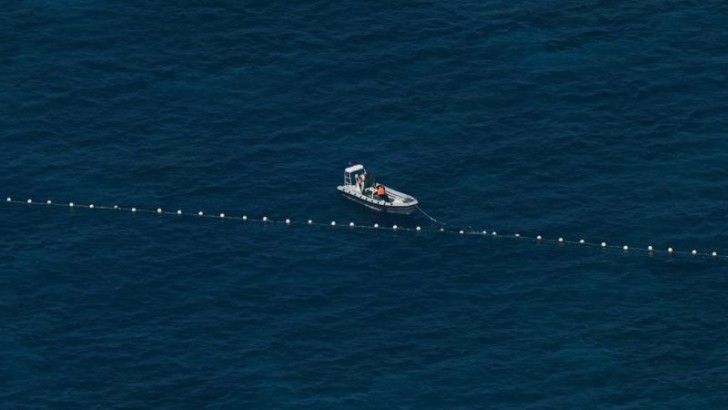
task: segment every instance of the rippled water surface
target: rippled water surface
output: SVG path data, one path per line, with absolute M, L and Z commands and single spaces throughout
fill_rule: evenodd
M 386 183 L 417 197 L 426 211 L 450 226 L 622 244 L 728 254 L 726 211 L 728 164 L 728 7 L 720 1 L 617 2 L 613 1 L 295 2 L 120 2 L 35 0 L 6 5 L 0 15 L 0 195 L 14 198 L 172 209 L 294 220 L 292 226 L 0 203 L 0 408 L 680 408 L 726 408 L 728 375 L 728 262 L 722 259 L 617 251 L 441 233 L 421 213 L 405 217 L 381 216 L 337 196 L 335 187 L 348 160 L 362 161 Z M 426 228 L 422 234 L 296 225 L 307 219 Z

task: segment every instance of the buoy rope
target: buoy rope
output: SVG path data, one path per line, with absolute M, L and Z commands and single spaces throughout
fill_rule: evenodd
M 383 230 L 400 231 L 420 233 L 431 232 L 449 234 L 486 237 L 502 239 L 521 240 L 541 243 L 590 247 L 608 250 L 621 250 L 625 253 L 637 252 L 656 255 L 706 257 L 727 260 L 728 256 L 724 256 L 715 251 L 707 252 L 700 252 L 695 249 L 688 251 L 677 250 L 671 247 L 659 249 L 653 246 L 637 247 L 611 245 L 604 242 L 591 242 L 584 239 L 572 240 L 563 237 L 549 238 L 540 235 L 532 236 L 515 233 L 502 235 L 495 231 L 467 229 L 446 229 L 444 224 L 426 214 L 432 221 L 441 225 L 437 230 L 427 230 L 419 226 L 411 228 L 394 225 L 388 228 L 378 224 L 368 225 L 362 225 L 351 222 L 347 225 L 338 225 L 335 220 L 328 223 L 317 222 L 311 219 L 295 222 L 289 218 L 282 220 L 271 219 L 266 216 L 253 218 L 246 215 L 238 216 L 229 216 L 224 213 L 184 212 L 180 209 L 170 211 L 160 208 L 152 209 L 132 207 L 125 207 L 117 205 L 109 206 L 90 204 L 78 204 L 73 202 L 59 203 L 48 200 L 44 202 L 37 202 L 30 199 L 23 201 L 8 197 L 4 203 L 9 204 L 72 208 L 81 208 L 91 210 L 104 210 L 124 212 L 207 218 L 269 224 L 344 227 L 352 229 Z

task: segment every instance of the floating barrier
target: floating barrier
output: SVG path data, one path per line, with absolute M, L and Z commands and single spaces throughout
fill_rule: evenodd
M 576 240 L 569 240 L 562 237 L 557 237 L 550 239 L 541 235 L 531 236 L 515 233 L 509 236 L 500 235 L 494 230 L 489 233 L 485 230 L 478 231 L 470 229 L 446 229 L 443 224 L 426 214 L 431 221 L 438 223 L 439 227 L 429 230 L 419 226 L 409 228 L 393 225 L 390 230 L 419 233 L 429 232 L 487 237 L 508 238 L 513 240 L 532 241 L 539 243 L 551 243 L 559 245 L 572 245 L 608 249 L 621 250 L 626 253 L 635 252 L 646 253 L 650 255 L 661 254 L 672 256 L 678 255 L 716 259 L 728 259 L 728 256 L 724 256 L 715 251 L 701 252 L 696 249 L 689 251 L 681 251 L 668 247 L 661 251 L 651 245 L 641 248 L 635 248 L 628 245 L 608 245 L 606 241 L 596 242 L 590 242 L 583 238 Z M 337 226 L 336 220 L 327 224 L 315 222 L 311 219 L 297 224 L 293 219 L 274 220 L 264 216 L 260 219 L 251 219 L 246 215 L 239 217 L 228 216 L 224 213 L 214 214 L 207 214 L 202 211 L 187 213 L 180 209 L 173 211 L 166 211 L 161 208 L 151 209 L 132 207 L 123 207 L 118 205 L 106 206 L 91 204 L 86 205 L 73 202 L 59 203 L 49 200 L 42 202 L 37 202 L 30 198 L 24 200 L 16 200 L 11 197 L 7 197 L 5 203 L 10 204 L 53 207 L 78 208 L 92 210 L 106 210 L 122 212 L 183 216 L 252 222 L 289 225 L 328 226 L 333 228 Z M 367 225 L 359 225 L 351 221 L 347 227 L 354 229 L 379 229 L 380 225 L 376 223 L 371 226 Z

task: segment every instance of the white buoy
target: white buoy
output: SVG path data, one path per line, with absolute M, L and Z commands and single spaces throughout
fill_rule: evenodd
M 585 242 L 585 240 L 584 239 L 580 239 L 579 242 L 580 244 L 584 244 Z
M 630 248 L 626 245 L 624 245 L 623 248 L 624 251 L 628 251 L 629 249 Z
M 514 235 L 517 239 L 518 237 L 519 239 L 520 235 L 519 233 L 515 233 Z
M 563 243 L 564 241 L 565 240 L 561 237 L 559 237 L 558 240 L 559 243 Z
M 667 249 L 668 254 L 669 253 L 673 253 L 674 251 L 672 247 L 671 247 Z
M 354 227 L 355 225 L 355 223 L 354 222 L 350 222 L 349 225 L 350 227 Z
M 313 224 L 313 220 L 309 219 L 308 222 L 308 224 Z
M 464 230 L 460 230 L 459 233 L 461 235 L 465 234 L 464 233 Z
M 157 208 L 156 212 L 159 214 L 163 213 L 162 212 L 162 209 L 161 208 Z
M 419 226 L 417 226 L 416 229 L 416 231 L 421 231 L 421 227 Z
M 27 203 L 30 204 L 32 203 L 32 199 L 27 199 Z
M 220 213 L 219 216 L 222 220 L 223 219 L 225 218 L 225 214 L 224 213 Z
M 118 210 L 119 208 L 119 206 L 118 205 L 114 205 L 113 208 L 113 209 Z
M 6 200 L 6 202 L 11 202 L 12 200 L 12 198 L 11 197 L 7 197 Z
M 262 219 L 263 222 L 267 222 L 268 220 L 267 216 L 264 216 Z
M 242 219 L 243 221 L 247 221 L 248 217 L 245 215 L 243 215 Z
M 714 257 L 718 256 L 717 252 L 714 251 L 710 254 Z
M 692 250 L 691 254 L 693 255 L 697 255 L 697 250 Z
M 397 225 L 393 225 L 392 229 L 395 230 L 399 229 L 398 228 L 398 226 Z
M 651 252 L 654 250 L 653 245 L 652 247 L 651 245 L 647 247 L 648 251 Z
M 89 207 L 90 209 L 94 209 L 95 205 L 94 207 L 94 204 L 90 204 Z
M 136 212 L 138 210 L 134 207 L 132 207 L 131 210 L 132 212 Z
M 601 242 L 601 247 L 606 247 L 607 246 L 606 242 Z
M 493 236 L 497 236 L 497 232 L 495 231 L 493 231 L 492 234 Z
M 290 224 L 291 222 L 291 220 L 287 218 L 285 221 L 286 224 Z
M 441 227 L 440 230 L 440 232 L 444 232 L 445 230 L 445 229 Z
M 335 220 L 334 222 L 333 220 L 331 223 L 331 226 L 335 226 L 336 224 Z
M 203 211 L 199 211 L 198 214 L 198 216 L 203 216 L 204 215 Z
M 177 215 L 182 215 L 182 210 L 177 210 Z
M 52 202 L 51 200 L 47 200 L 46 202 L 49 206 L 50 204 L 51 206 Z
M 379 228 L 379 224 L 377 223 L 376 223 L 372 226 L 375 228 Z
M 483 230 L 482 233 L 483 235 L 487 235 L 487 231 L 485 230 Z
M 69 207 L 74 207 L 74 203 L 72 202 L 70 202 L 69 205 Z
M 539 235 L 535 238 L 538 240 L 542 240 L 543 239 L 541 235 Z

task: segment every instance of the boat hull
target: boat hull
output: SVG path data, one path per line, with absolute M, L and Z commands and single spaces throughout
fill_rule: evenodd
M 417 209 L 417 201 L 412 198 L 412 202 L 408 204 L 389 203 L 382 200 L 373 199 L 365 196 L 349 192 L 341 186 L 336 189 L 346 198 L 362 205 L 368 208 L 376 211 L 397 214 L 409 214 Z

